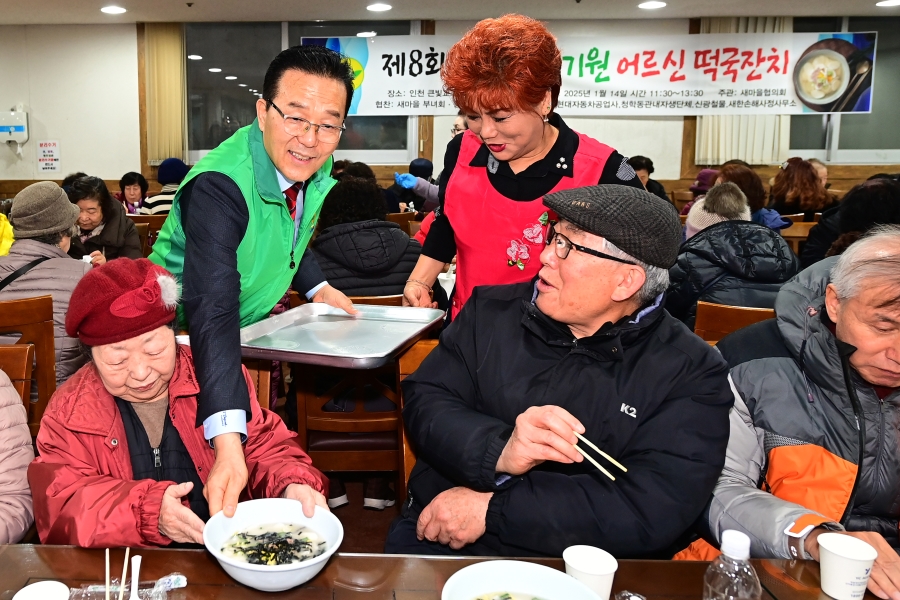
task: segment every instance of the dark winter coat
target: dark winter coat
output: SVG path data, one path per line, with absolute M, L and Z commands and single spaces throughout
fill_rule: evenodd
M 840 227 L 840 207 L 838 206 L 825 211 L 822 215 L 818 223 L 809 230 L 809 234 L 800 254 L 801 269 L 805 269 L 815 263 L 825 258 L 828 251 L 841 234 Z
M 764 226 L 745 221 L 725 221 L 706 228 L 682 244 L 676 263 L 670 270 L 670 283 L 665 306 L 671 315 L 693 330 L 698 300 L 733 306 L 772 308 L 779 288 L 800 270 L 798 259 L 779 232 Z
M 419 242 L 409 237 L 396 223 L 373 220 L 338 225 L 327 228 L 312 242 L 311 247 L 330 285 L 349 296 L 378 296 L 402 294 L 404 286 L 420 255 L 421 249 Z
M 105 215 L 104 228 L 101 232 L 82 243 L 78 235 L 73 237 L 68 255 L 79 260 L 95 251 L 100 251 L 108 261 L 117 258 L 130 258 L 135 259 L 144 257 L 140 238 L 134 223 L 127 215 L 123 206 L 116 202 L 111 215 Z
M 580 543 L 600 547 L 618 557 L 671 557 L 687 530 L 704 509 L 724 463 L 728 436 L 728 416 L 733 400 L 727 379 L 727 367 L 720 355 L 665 312 L 657 303 L 614 324 L 608 323 L 592 336 L 575 340 L 568 327 L 545 316 L 532 304 L 533 282 L 477 288 L 453 323 L 443 333 L 438 346 L 402 385 L 406 404 L 402 414 L 418 459 L 410 479 L 406 513 L 412 519 L 440 493 L 457 486 L 493 493 L 486 515 L 486 533 L 478 541 L 504 556 L 560 556 L 566 547 Z M 495 473 L 496 464 L 515 426 L 516 417 L 532 406 L 557 405 L 571 413 L 585 426 L 585 436 L 629 469 L 625 474 L 601 460 L 617 477 L 613 482 L 588 462 L 569 464 L 548 461 L 517 477 Z

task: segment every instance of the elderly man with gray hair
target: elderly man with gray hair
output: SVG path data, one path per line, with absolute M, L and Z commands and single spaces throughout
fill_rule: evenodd
M 900 226 L 882 226 L 851 246 L 843 255 L 818 262 L 784 285 L 775 303 L 777 318 L 745 328 L 719 342 L 718 348 L 730 365 L 735 397 L 726 463 L 708 512 L 708 540 L 717 542 L 725 529 L 739 529 L 750 535 L 754 557 L 819 559 L 818 535 L 827 531 L 843 531 L 876 547 L 878 555 L 869 583 L 870 591 L 883 598 L 900 599 L 900 567 L 898 525 L 900 514 L 900 311 Z M 710 547 L 698 542 L 681 558 L 710 558 Z
M 668 272 L 678 253 L 681 221 L 669 203 L 643 190 L 617 185 L 600 185 L 549 194 L 543 203 L 559 217 L 546 232 L 547 245 L 540 256 L 542 267 L 535 281 L 511 285 L 478 287 L 422 366 L 404 384 L 404 420 L 418 457 L 400 517 L 392 524 L 385 550 L 391 553 L 504 556 L 559 556 L 566 547 L 581 543 L 601 547 L 618 557 L 670 557 L 685 544 L 686 533 L 702 513 L 723 466 L 728 436 L 728 414 L 734 400 L 727 382 L 727 366 L 718 354 L 663 309 Z M 600 449 L 617 462 L 601 457 Z

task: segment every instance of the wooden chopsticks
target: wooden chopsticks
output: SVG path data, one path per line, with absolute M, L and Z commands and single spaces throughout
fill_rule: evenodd
M 577 438 L 615 466 L 622 470 L 623 472 L 627 472 L 627 469 L 623 465 L 603 451 L 590 441 L 577 432 L 574 432 Z M 598 469 L 613 481 L 617 480 L 609 471 L 602 466 L 584 450 L 575 443 L 574 448 Z

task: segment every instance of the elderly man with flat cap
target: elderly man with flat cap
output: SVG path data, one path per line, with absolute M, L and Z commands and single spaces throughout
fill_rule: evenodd
M 724 359 L 663 309 L 669 267 L 676 261 L 681 235 L 680 219 L 669 204 L 645 191 L 614 184 L 561 191 L 544 197 L 544 204 L 558 215 L 540 258 L 542 267 L 536 280 L 524 284 L 479 287 L 419 370 L 403 384 L 407 404 L 402 414 L 419 459 L 409 482 L 410 493 L 388 535 L 386 552 L 397 553 L 521 556 L 559 556 L 566 547 L 580 543 L 600 547 L 618 557 L 669 558 L 690 540 L 690 526 L 702 513 L 723 467 L 729 432 L 729 411 L 733 402 Z M 587 441 L 612 457 L 625 470 L 598 454 Z M 583 457 L 579 449 L 591 456 L 608 474 Z

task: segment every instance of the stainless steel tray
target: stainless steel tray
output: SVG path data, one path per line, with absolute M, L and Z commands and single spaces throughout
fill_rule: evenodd
M 360 314 L 351 315 L 322 303 L 311 303 L 300 306 L 241 329 L 242 356 L 343 368 L 368 369 L 380 367 L 394 358 L 442 321 L 444 313 L 437 309 L 367 305 L 355 305 Z

